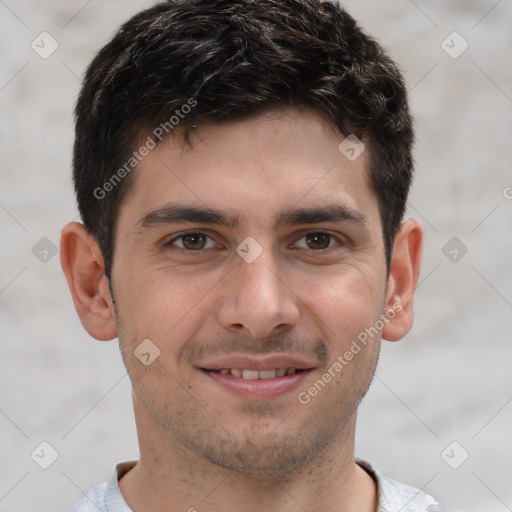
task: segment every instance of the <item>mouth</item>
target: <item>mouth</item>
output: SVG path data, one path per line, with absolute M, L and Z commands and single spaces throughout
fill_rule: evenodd
M 246 380 L 263 380 L 280 378 L 309 370 L 307 369 L 301 369 L 291 367 L 289 368 L 280 368 L 263 370 L 232 368 L 224 368 L 216 370 L 202 368 L 203 371 L 217 373 L 221 375 L 229 375 Z
M 202 374 L 224 391 L 249 399 L 262 399 L 282 396 L 294 390 L 299 386 L 304 386 L 304 379 L 316 369 L 312 361 L 301 360 L 286 356 L 274 356 L 258 359 L 240 356 L 241 357 L 227 357 L 198 366 Z

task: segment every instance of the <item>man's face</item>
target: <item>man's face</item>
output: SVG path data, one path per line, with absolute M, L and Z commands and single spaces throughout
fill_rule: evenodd
M 356 407 L 370 384 L 378 357 L 380 332 L 338 371 L 332 371 L 332 364 L 349 349 L 359 334 L 375 324 L 386 307 L 386 265 L 377 198 L 370 185 L 366 152 L 352 162 L 337 149 L 343 138 L 335 135 L 319 114 L 307 110 L 292 114 L 261 115 L 245 120 L 201 127 L 192 135 L 193 150 L 173 140 L 155 149 L 139 164 L 132 187 L 119 211 L 112 279 L 116 304 L 117 326 L 123 357 L 133 384 L 137 409 L 155 429 L 163 429 L 186 448 L 216 464 L 243 472 L 284 472 L 314 457 L 355 420 Z M 306 405 L 298 401 L 330 368 L 334 375 Z M 156 355 L 152 343 L 161 354 L 147 367 L 133 352 L 147 339 L 144 362 Z

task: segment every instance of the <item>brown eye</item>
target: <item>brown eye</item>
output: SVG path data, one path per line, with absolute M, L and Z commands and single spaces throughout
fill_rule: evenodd
M 182 241 L 182 245 L 184 249 L 191 250 L 199 250 L 205 248 L 207 238 L 204 234 L 200 233 L 192 233 L 184 235 L 180 237 Z
M 305 241 L 309 249 L 316 250 L 320 250 L 327 249 L 330 245 L 332 236 L 327 233 L 321 232 L 314 232 L 316 233 L 311 233 L 305 236 Z
M 204 249 L 214 248 L 215 244 L 211 237 L 201 232 L 189 232 L 177 236 L 170 240 L 165 245 L 173 249 L 185 251 L 193 251 L 198 252 Z

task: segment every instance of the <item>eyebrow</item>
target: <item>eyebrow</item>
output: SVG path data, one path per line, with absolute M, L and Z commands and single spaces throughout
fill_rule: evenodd
M 355 222 L 366 225 L 367 220 L 364 214 L 346 205 L 336 204 L 332 204 L 319 207 L 292 209 L 285 212 L 278 218 L 276 226 L 280 226 L 300 224 L 312 224 L 316 223 L 338 221 L 351 222 Z
M 219 225 L 234 229 L 240 225 L 240 215 L 213 208 L 205 207 L 195 207 L 173 204 L 148 212 L 138 221 L 136 229 L 143 230 L 171 224 L 188 223 L 208 224 Z M 311 224 L 337 221 L 361 223 L 365 227 L 367 220 L 364 214 L 346 205 L 336 204 L 332 204 L 319 207 L 291 209 L 281 213 L 277 219 L 275 227 L 302 224 Z
M 150 212 L 143 216 L 137 223 L 137 228 L 142 229 L 147 229 L 157 227 L 161 225 L 185 223 L 185 222 L 207 224 L 216 224 L 231 228 L 236 228 L 239 224 L 239 217 L 217 209 L 206 207 L 193 207 L 176 204 L 163 207 Z

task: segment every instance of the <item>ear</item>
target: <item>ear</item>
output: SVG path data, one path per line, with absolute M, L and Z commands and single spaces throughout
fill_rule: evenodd
M 415 219 L 410 219 L 401 223 L 401 228 L 395 239 L 390 265 L 386 302 L 387 322 L 382 332 L 382 338 L 391 341 L 397 341 L 404 337 L 412 327 L 413 321 L 413 302 L 415 289 L 417 285 L 420 270 L 423 242 L 423 232 L 421 224 Z
M 60 255 L 62 267 L 70 289 L 74 304 L 83 326 L 90 335 L 99 340 L 110 340 L 117 336 L 115 324 L 115 313 L 106 276 L 104 272 L 104 263 L 99 246 L 95 238 L 86 229 L 81 223 L 71 222 L 65 226 L 61 233 Z

